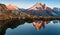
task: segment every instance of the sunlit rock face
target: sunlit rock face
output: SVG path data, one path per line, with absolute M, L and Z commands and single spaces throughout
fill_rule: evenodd
M 6 7 L 10 10 L 11 10 L 11 13 L 16 15 L 20 12 L 18 12 L 18 7 L 14 5 L 10 4 L 9 3 Z
M 37 7 L 35 8 L 42 8 L 42 4 L 37 2 L 35 6 Z
M 34 10 L 41 9 L 42 11 L 42 4 L 37 2 L 37 3 L 30 8 L 27 9 L 29 10 Z
M 37 9 L 42 10 L 46 10 L 47 8 L 46 4 L 42 5 L 41 3 L 37 2 L 36 4 L 29 8 L 27 9 L 30 10 L 39 10 Z
M 43 7 L 44 10 L 48 9 L 47 8 L 46 4 L 44 4 Z
M 10 4 L 8 4 L 7 7 L 9 10 L 18 10 L 18 7 L 14 5 Z

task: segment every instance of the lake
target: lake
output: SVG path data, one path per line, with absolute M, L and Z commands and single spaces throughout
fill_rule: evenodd
M 49 21 L 41 20 L 35 20 L 30 22 L 28 19 L 28 21 L 22 20 L 16 20 L 12 21 L 7 21 L 3 22 L 5 21 L 0 21 L 0 35 L 60 35 L 60 20 L 49 20 L 51 21 L 47 20 Z

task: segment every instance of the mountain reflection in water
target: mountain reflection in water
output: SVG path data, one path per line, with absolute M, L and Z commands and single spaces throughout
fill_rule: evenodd
M 49 23 L 49 21 L 45 21 L 39 20 L 41 21 L 37 21 L 32 23 L 37 30 L 40 30 L 42 26 L 44 28 L 47 26 L 45 25 Z
M 0 21 L 0 35 L 5 35 L 7 29 L 9 28 L 13 29 L 20 25 L 23 25 L 26 21 L 28 23 L 32 23 L 32 24 L 36 29 L 38 31 L 43 27 L 44 28 L 47 26 L 45 25 L 51 22 L 52 21 L 40 20 L 35 20 L 37 21 L 33 20 L 35 21 L 29 20 L 24 20 L 20 19 L 22 20 L 15 19 L 17 20 L 12 20 Z M 57 23 L 59 21 L 60 22 L 59 20 L 53 20 L 53 23 Z

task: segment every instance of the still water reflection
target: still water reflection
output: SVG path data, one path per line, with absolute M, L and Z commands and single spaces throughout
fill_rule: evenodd
M 44 20 L 35 20 L 33 21 L 29 20 L 30 21 L 23 20 L 9 20 L 5 21 L 0 21 L 0 35 L 60 35 L 60 23 L 59 25 L 60 21 L 58 20 L 53 20 L 49 21 L 48 19 L 48 21 Z

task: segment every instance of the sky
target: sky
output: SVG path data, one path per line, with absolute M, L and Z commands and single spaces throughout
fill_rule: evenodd
M 5 5 L 12 4 L 20 8 L 25 8 L 26 9 L 31 7 L 37 3 L 38 2 L 43 4 L 47 4 L 45 5 L 52 8 L 56 7 L 60 8 L 60 0 L 0 0 L 0 3 L 5 4 Z

